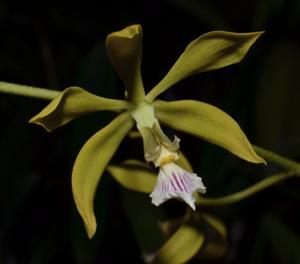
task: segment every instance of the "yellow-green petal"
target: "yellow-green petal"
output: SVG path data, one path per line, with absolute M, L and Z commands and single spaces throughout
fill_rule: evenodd
M 108 35 L 106 41 L 106 46 L 110 60 L 116 70 L 122 79 L 126 87 L 128 94 L 128 101 L 138 101 L 142 99 L 145 95 L 142 81 L 141 72 L 142 46 L 142 29 L 140 25 L 132 25 L 127 27 L 120 31 L 114 32 Z
M 151 193 L 155 186 L 157 177 L 157 173 L 150 168 L 150 166 L 143 162 L 136 160 L 127 160 L 119 165 L 111 165 L 107 167 L 108 172 L 112 175 L 114 179 L 124 187 L 136 191 L 146 193 Z
M 90 93 L 81 88 L 77 87 L 70 87 L 59 93 L 40 113 L 39 113 L 30 119 L 29 123 L 34 123 L 42 126 L 49 132 L 50 132 L 59 127 L 80 116 L 93 112 L 105 110 L 110 111 L 118 112 L 126 108 L 128 103 L 125 101 L 109 99 L 97 96 Z
M 155 115 L 160 121 L 171 127 L 185 132 L 201 138 L 207 141 L 217 145 L 227 150 L 241 158 L 250 162 L 257 163 L 265 163 L 264 159 L 256 154 L 246 136 L 234 119 L 233 119 L 227 114 L 221 110 L 209 104 L 191 100 L 182 100 L 173 102 L 157 101 L 155 103 Z
M 96 188 L 103 172 L 108 163 L 123 139 L 133 126 L 134 122 L 128 112 L 125 112 L 118 116 L 109 124 L 90 138 L 81 149 L 75 161 L 72 173 L 72 188 L 75 201 L 78 210 L 83 219 L 89 237 L 91 238 L 94 234 L 96 230 L 96 221 L 94 213 L 93 204 Z
M 182 224 L 179 228 L 163 246 L 159 250 L 152 263 L 159 264 L 180 264 L 185 263 L 195 256 L 200 249 L 203 245 L 204 241 L 204 235 L 194 221 L 190 220 Z
M 181 80 L 187 77 L 200 72 L 208 71 L 224 67 L 241 61 L 252 45 L 263 32 L 243 33 L 237 33 L 222 31 L 213 31 L 202 35 L 190 43 L 164 78 L 151 90 L 147 96 L 147 100 L 151 101 L 170 87 Z

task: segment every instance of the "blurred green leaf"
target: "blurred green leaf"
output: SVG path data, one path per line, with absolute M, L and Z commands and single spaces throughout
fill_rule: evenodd
M 256 28 L 265 28 L 270 20 L 271 17 L 273 17 L 279 13 L 282 9 L 284 4 L 285 4 L 285 0 L 261 0 L 257 2 L 255 10 L 255 14 L 251 17 L 253 17 L 253 27 Z
M 4 245 L 3 240 L 2 229 L 0 229 L 0 263 L 4 263 L 3 250 L 4 246 L 3 248 Z
M 127 216 L 131 225 L 131 229 L 133 230 L 135 237 L 138 242 L 141 251 L 144 257 L 147 258 L 147 256 L 152 254 L 159 244 L 163 243 L 163 236 L 159 228 L 158 223 L 166 217 L 164 212 L 161 207 L 158 208 L 151 204 L 149 197 L 141 193 L 122 188 L 121 190 L 122 196 L 122 202 Z
M 54 227 L 52 226 L 50 230 L 48 230 L 46 234 L 34 249 L 33 252 L 30 262 L 32 264 L 40 264 L 49 263 L 54 260 L 54 257 L 57 253 L 58 247 L 56 244 L 57 242 L 55 241 L 56 237 L 55 236 Z
M 180 217 L 173 219 L 164 221 L 159 223 L 159 227 L 163 234 L 166 240 L 167 240 L 178 230 L 180 226 L 183 222 L 184 221 L 184 217 Z
M 266 239 L 264 231 L 264 226 L 260 225 L 262 226 L 259 226 L 255 235 L 255 243 L 252 244 L 252 248 L 249 263 L 252 264 L 261 264 L 265 263 L 264 258 L 265 254 L 265 250 L 264 246 L 266 242 Z
M 212 27 L 219 28 L 228 28 L 227 24 L 212 7 L 212 6 L 204 1 L 194 0 L 184 0 L 186 1 L 178 0 L 163 0 L 163 1 L 168 3 L 187 13 L 190 16 L 198 20 L 207 24 Z
M 267 215 L 264 220 L 264 223 L 266 231 L 266 235 L 268 239 L 269 243 L 272 247 L 272 253 L 279 259 L 280 263 L 296 264 L 300 263 L 300 237 L 296 233 L 283 223 L 274 215 Z
M 270 149 L 276 149 L 283 146 L 293 155 L 299 155 L 299 150 L 300 142 L 299 138 L 300 130 L 299 114 L 300 84 L 299 72 L 300 64 L 300 51 L 298 45 L 288 42 L 281 42 L 273 45 L 267 55 L 264 62 L 257 89 L 257 97 L 255 106 L 256 112 L 256 126 L 258 138 L 258 144 L 262 145 Z
M 184 263 L 188 261 L 195 256 L 202 246 L 204 242 L 204 235 L 200 229 L 198 223 L 194 222 L 195 221 L 191 219 L 182 224 L 179 228 L 159 250 L 158 250 L 152 263 L 155 264 L 161 263 L 168 264 L 177 264 Z
M 203 258 L 217 258 L 223 256 L 226 252 L 228 246 L 227 235 L 227 230 L 224 224 L 221 220 L 214 216 L 210 214 L 206 213 L 202 213 L 201 215 L 204 220 L 210 225 L 217 234 L 219 236 L 208 241 L 204 248 L 200 251 L 199 255 Z

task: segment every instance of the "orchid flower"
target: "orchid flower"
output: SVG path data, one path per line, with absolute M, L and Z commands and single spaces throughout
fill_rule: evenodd
M 202 35 L 190 43 L 164 78 L 147 94 L 144 89 L 141 74 L 142 40 L 142 29 L 140 25 L 133 25 L 108 35 L 106 41 L 106 47 L 111 62 L 123 81 L 127 95 L 125 100 L 108 99 L 94 95 L 78 87 L 69 87 L 60 93 L 38 114 L 32 118 L 29 122 L 41 125 L 49 132 L 85 114 L 98 111 L 114 111 L 118 116 L 106 126 L 95 134 L 84 144 L 75 161 L 72 173 L 72 191 L 77 208 L 84 221 L 89 238 L 93 236 L 96 230 L 96 219 L 94 213 L 93 204 L 96 188 L 105 169 L 121 142 L 135 125 L 142 136 L 144 149 L 144 155 L 147 162 L 152 162 L 159 170 L 156 186 L 151 194 L 153 204 L 158 205 L 171 198 L 181 198 L 195 210 L 193 192 L 198 191 L 205 193 L 205 188 L 200 177 L 193 173 L 185 170 L 178 165 L 179 154 L 179 141 L 177 137 L 172 141 L 166 136 L 160 127 L 160 123 L 193 135 L 220 146 L 241 158 L 252 163 L 264 163 L 263 159 L 254 152 L 247 138 L 237 123 L 228 115 L 221 110 L 211 105 L 201 102 L 190 100 L 168 102 L 155 99 L 162 93 L 176 83 L 191 75 L 224 67 L 239 62 L 262 32 L 246 33 L 235 33 L 223 31 L 213 31 Z

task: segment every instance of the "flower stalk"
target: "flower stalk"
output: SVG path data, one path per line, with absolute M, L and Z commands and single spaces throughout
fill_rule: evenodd
M 59 93 L 59 91 L 42 88 L 35 87 L 24 85 L 17 84 L 6 82 L 0 82 L 0 92 L 14 95 L 30 97 L 40 99 L 47 100 L 51 100 L 55 98 Z
M 300 165 L 299 163 L 289 159 L 270 151 L 258 146 L 252 145 L 257 154 L 258 154 L 264 158 L 268 161 L 276 164 L 291 171 L 295 172 L 298 174 L 300 174 Z
M 293 171 L 287 171 L 289 172 L 284 172 L 276 174 L 273 175 L 243 190 L 230 195 L 219 198 L 208 198 L 198 197 L 196 203 L 197 206 L 223 206 L 225 205 L 234 203 L 246 198 L 273 185 L 285 180 L 294 176 L 298 176 L 300 174 Z

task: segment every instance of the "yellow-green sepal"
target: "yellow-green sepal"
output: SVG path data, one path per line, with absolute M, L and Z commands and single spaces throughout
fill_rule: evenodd
M 164 101 L 155 101 L 155 115 L 161 122 L 175 129 L 180 130 L 198 137 L 217 145 L 227 150 L 245 160 L 254 163 L 266 163 L 263 158 L 262 158 L 256 154 L 246 136 L 234 119 L 224 112 L 216 107 L 202 102 L 191 100 L 181 100 L 179 101 L 166 102 Z
M 30 119 L 29 123 L 34 123 L 42 126 L 49 132 L 50 132 L 59 127 L 80 116 L 93 112 L 105 110 L 110 111 L 118 112 L 128 107 L 128 103 L 126 101 L 103 98 L 92 94 L 79 87 L 70 87 L 59 93 L 40 113 L 39 113 Z
M 151 193 L 154 188 L 156 183 L 157 175 L 154 170 L 151 169 L 149 165 L 143 162 L 136 160 L 127 160 L 118 165 L 111 165 L 107 167 L 107 170 L 119 184 L 128 189 L 140 192 L 147 193 Z
M 72 177 L 72 189 L 75 202 L 78 210 L 83 219 L 89 237 L 92 238 L 96 230 L 96 219 L 94 214 L 93 203 L 94 198 L 97 186 L 100 180 L 102 173 L 123 139 L 127 135 L 134 124 L 134 122 L 128 112 L 124 112 L 117 117 L 105 127 L 91 137 L 84 145 L 80 151 L 73 166 Z
M 257 39 L 263 32 L 242 33 L 238 33 L 222 31 L 213 31 L 202 35 L 190 43 L 164 78 L 147 94 L 147 100 L 152 101 L 159 95 L 176 83 L 183 79 L 196 73 L 208 71 L 224 67 L 241 61 L 248 51 L 249 49 Z
M 168 240 L 158 251 L 155 255 L 154 260 L 150 263 L 157 264 L 178 264 L 185 263 L 195 256 L 199 251 L 203 245 L 205 236 L 203 232 L 201 231 L 197 222 L 196 223 L 193 219 L 189 219 L 181 225 L 178 229 Z
M 106 39 L 106 46 L 107 50 L 110 60 L 117 72 L 118 72 L 124 83 L 128 93 L 128 100 L 136 102 L 142 99 L 145 95 L 141 74 L 142 45 L 143 36 L 142 27 L 139 25 L 132 25 L 125 28 L 120 31 L 114 32 L 108 35 Z

